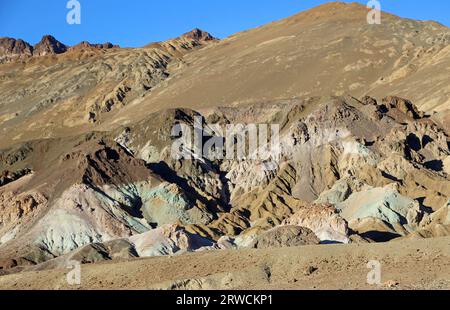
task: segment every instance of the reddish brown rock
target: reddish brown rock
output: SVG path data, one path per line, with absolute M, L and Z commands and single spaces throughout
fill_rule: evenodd
M 414 119 L 420 119 L 424 117 L 424 113 L 418 110 L 418 108 L 410 101 L 409 100 L 394 96 L 388 96 L 382 100 L 383 104 L 389 109 L 397 109 L 402 112 L 406 114 Z

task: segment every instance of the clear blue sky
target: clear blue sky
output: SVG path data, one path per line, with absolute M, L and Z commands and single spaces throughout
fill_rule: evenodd
M 329 1 L 319 0 L 79 0 L 82 6 L 82 25 L 70 25 L 66 23 L 67 12 L 66 5 L 68 0 L 0 0 L 0 35 L 23 39 L 33 44 L 37 43 L 44 34 L 50 34 L 66 44 L 73 45 L 83 40 L 99 43 L 108 41 L 126 47 L 142 46 L 150 42 L 159 41 L 175 37 L 196 27 L 210 32 L 217 37 L 222 38 L 239 31 L 251 28 L 292 15 L 301 11 Z M 426 20 L 435 20 L 450 27 L 450 0 L 380 0 L 383 10 L 405 17 Z M 359 2 L 366 4 L 368 0 Z

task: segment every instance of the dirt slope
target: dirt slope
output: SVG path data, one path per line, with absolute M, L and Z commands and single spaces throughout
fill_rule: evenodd
M 237 34 L 223 40 L 218 44 L 185 57 L 186 69 L 174 74 L 170 80 L 160 85 L 142 104 L 149 108 L 157 107 L 162 103 L 172 106 L 186 106 L 196 108 L 223 105 L 239 105 L 271 99 L 283 99 L 306 96 L 350 94 L 359 97 L 366 94 L 378 97 L 388 93 L 410 98 L 420 107 L 428 111 L 449 109 L 449 51 L 450 33 L 448 28 L 433 22 L 422 22 L 400 18 L 383 12 L 381 25 L 368 25 L 366 21 L 367 9 L 359 4 L 329 3 L 288 18 Z M 137 116 L 131 107 L 121 115 L 132 118 Z
M 81 266 L 81 286 L 69 286 L 66 280 L 69 269 L 25 273 L 0 277 L 0 288 L 5 289 L 248 289 L 414 289 L 450 289 L 450 238 L 445 238 L 429 240 L 419 240 L 403 242 L 394 242 L 382 244 L 307 246 L 294 248 L 197 253 L 188 255 L 134 260 L 125 262 L 96 264 Z M 372 260 L 378 260 L 381 264 L 381 286 L 367 285 L 368 268 L 367 263 Z

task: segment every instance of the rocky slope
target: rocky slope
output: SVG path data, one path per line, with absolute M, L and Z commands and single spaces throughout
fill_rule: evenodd
M 12 38 L 7 38 L 3 37 L 5 38 L 0 38 L 0 63 L 16 60 L 22 59 L 33 55 L 33 47 L 28 43 L 20 39 L 17 40 Z
M 359 97 L 366 95 L 380 98 L 392 94 L 411 99 L 420 108 L 429 112 L 447 110 L 449 103 L 448 71 L 449 63 L 449 43 L 450 33 L 448 28 L 435 22 L 423 22 L 400 18 L 383 12 L 381 25 L 368 25 L 366 20 L 367 8 L 359 4 L 329 3 L 313 9 L 279 21 L 233 35 L 216 45 L 185 58 L 188 68 L 174 75 L 170 82 L 163 84 L 146 99 L 145 104 L 149 109 L 161 102 L 169 102 L 175 107 L 190 107 L 195 109 L 221 105 L 243 105 L 260 101 L 276 99 L 286 99 L 296 97 L 349 94 Z M 131 109 L 122 112 L 121 117 L 135 118 L 137 114 Z
M 0 188 L 2 212 L 1 241 L 4 266 L 38 264 L 65 255 L 81 257 L 88 262 L 117 257 L 118 253 L 133 253 L 136 257 L 172 254 L 192 251 L 250 247 L 254 244 L 278 244 L 279 233 L 265 236 L 265 232 L 282 227 L 301 227 L 307 235 L 298 237 L 294 231 L 285 245 L 316 239 L 323 243 L 338 243 L 387 241 L 401 237 L 426 237 L 446 235 L 445 212 L 450 194 L 450 177 L 443 167 L 450 154 L 449 138 L 446 132 L 408 101 L 397 97 L 388 97 L 379 102 L 372 98 L 332 97 L 300 101 L 272 102 L 246 108 L 219 108 L 203 118 L 206 130 L 210 130 L 213 121 L 225 124 L 229 122 L 244 123 L 249 119 L 282 124 L 280 138 L 281 160 L 274 163 L 274 169 L 264 169 L 264 162 L 259 160 L 210 160 L 206 158 L 174 159 L 171 152 L 174 139 L 171 135 L 172 126 L 178 122 L 192 128 L 200 113 L 190 110 L 169 110 L 153 114 L 132 126 L 110 132 L 94 133 L 70 139 L 46 139 L 17 145 L 4 151 L 0 157 L 5 175 L 17 175 Z M 108 250 L 112 243 L 115 250 Z

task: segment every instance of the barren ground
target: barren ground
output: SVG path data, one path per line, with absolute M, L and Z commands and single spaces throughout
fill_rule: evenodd
M 450 238 L 436 238 L 438 239 L 407 240 L 378 244 L 329 245 L 263 250 L 218 251 L 199 253 L 170 257 L 161 257 L 120 262 L 111 262 L 82 266 L 80 286 L 69 286 L 66 281 L 67 270 L 57 270 L 21 273 L 0 277 L 0 288 L 5 289 L 263 289 L 426 289 L 450 289 Z M 369 270 L 365 265 L 371 260 L 380 260 L 382 267 L 382 286 L 371 286 L 366 283 Z

